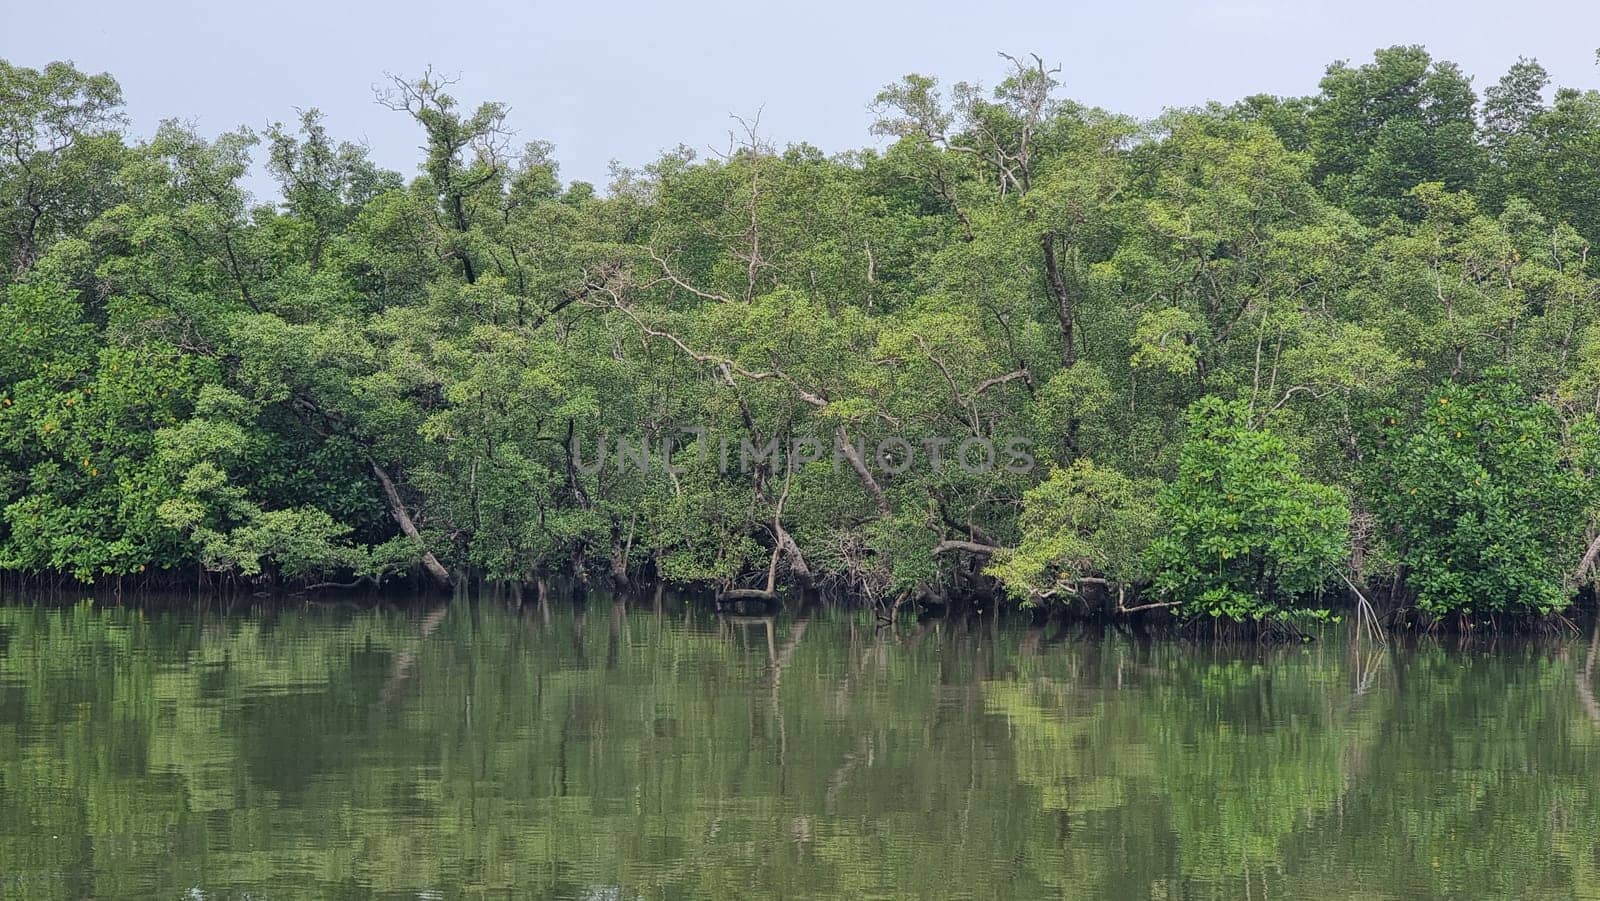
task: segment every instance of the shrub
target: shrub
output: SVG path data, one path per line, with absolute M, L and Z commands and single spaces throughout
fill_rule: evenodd
M 1407 417 L 1394 410 L 1381 413 L 1374 467 L 1366 478 L 1374 509 L 1393 547 L 1405 586 L 1415 593 L 1416 606 L 1431 614 L 1517 611 L 1547 613 L 1566 607 L 1570 596 L 1563 579 L 1582 550 L 1583 515 L 1590 490 L 1561 442 L 1555 411 L 1529 397 L 1507 372 L 1493 369 L 1474 385 L 1447 385 L 1428 399 L 1423 410 Z
M 987 571 L 1004 583 L 1009 594 L 1026 606 L 1077 592 L 1077 581 L 1095 576 L 1126 584 L 1142 577 L 1142 556 L 1156 528 L 1156 515 L 1150 486 L 1132 480 L 1117 471 L 1081 458 L 1068 467 L 1054 470 L 1048 479 L 1026 492 L 1020 520 L 1021 541 L 1017 547 L 996 556 Z
M 1165 526 L 1149 549 L 1156 591 L 1180 604 L 1180 612 L 1226 618 L 1241 622 L 1313 612 L 1316 597 L 1335 577 L 1346 556 L 1350 513 L 1339 491 L 1303 477 L 1298 459 L 1277 435 L 1252 426 L 1248 408 L 1210 396 L 1194 403 L 1188 411 L 1188 432 L 1180 453 L 1178 477 L 1159 496 L 1158 509 Z

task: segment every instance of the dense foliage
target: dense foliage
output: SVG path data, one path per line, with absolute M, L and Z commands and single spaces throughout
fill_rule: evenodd
M 1390 530 L 1406 582 L 1415 588 L 1417 605 L 1432 613 L 1533 610 L 1545 613 L 1567 605 L 1561 565 L 1564 550 L 1580 540 L 1591 487 L 1562 445 L 1555 415 L 1548 406 L 1527 400 L 1504 372 L 1491 372 L 1482 382 L 1444 388 L 1411 417 L 1389 412 L 1382 427 L 1379 484 L 1384 487 L 1377 508 L 1380 522 Z
M 1277 435 L 1252 427 L 1247 407 L 1206 397 L 1190 410 L 1190 427 L 1182 445 L 1177 475 L 1160 496 L 1159 509 L 1167 528 L 1150 548 L 1158 588 L 1184 602 L 1189 609 L 1238 620 L 1257 619 L 1281 610 L 1301 607 L 1333 579 L 1344 556 L 1350 514 L 1336 490 L 1303 478 L 1297 458 Z
M 885 604 L 1005 594 L 1029 603 L 1074 603 L 1098 585 L 1126 603 L 1257 620 L 1357 586 L 1384 587 L 1428 613 L 1561 608 L 1591 576 L 1596 515 L 1591 456 L 1600 389 L 1600 92 L 1549 88 L 1539 64 L 1523 60 L 1480 97 L 1457 67 L 1410 46 L 1330 67 L 1315 97 L 1253 97 L 1142 122 L 1060 98 L 1054 69 L 1025 59 L 993 90 L 910 75 L 875 98 L 881 149 L 828 156 L 807 145 L 772 148 L 753 127 L 708 160 L 683 148 L 600 189 L 563 181 L 548 143 L 515 144 L 502 105 L 463 106 L 435 75 L 395 80 L 378 100 L 416 123 L 425 155 L 409 182 L 332 137 L 320 116 L 206 140 L 174 121 L 140 142 L 123 133 L 117 83 L 58 63 L 39 70 L 0 65 L 0 570 L 89 581 L 230 579 L 299 584 L 563 576 L 627 582 L 650 578 L 763 595 L 802 584 Z M 280 186 L 270 203 L 242 188 L 254 155 Z

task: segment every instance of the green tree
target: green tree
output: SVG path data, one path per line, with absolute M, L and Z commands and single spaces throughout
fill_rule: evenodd
M 1582 552 L 1582 534 L 1592 489 L 1575 465 L 1573 450 L 1563 445 L 1559 425 L 1551 408 L 1531 398 L 1510 373 L 1496 368 L 1474 383 L 1442 387 L 1410 414 L 1392 410 L 1381 414 L 1366 491 L 1399 567 L 1397 580 L 1421 611 L 1435 617 L 1449 614 L 1548 613 L 1565 608 L 1571 596 L 1567 579 Z
M 47 247 L 59 238 L 75 235 L 116 199 L 115 177 L 123 149 L 118 129 L 122 119 L 120 86 L 107 74 L 89 75 L 64 62 L 52 62 L 39 71 L 0 60 L 0 257 L 7 268 L 0 276 L 0 284 L 29 270 Z
M 1054 470 L 1046 480 L 1025 492 L 1019 523 L 1021 539 L 1017 547 L 995 557 L 988 571 L 1003 582 L 1011 595 L 1026 606 L 1047 602 L 1065 603 L 1081 593 L 1083 579 L 1103 579 L 1122 587 L 1143 579 L 1143 556 L 1158 526 L 1153 486 L 1131 480 L 1117 472 L 1081 458 L 1069 466 Z
M 1311 151 L 1316 161 L 1314 174 L 1329 198 L 1360 216 L 1374 220 L 1390 214 L 1415 215 L 1416 209 L 1406 202 L 1406 192 L 1422 182 L 1440 182 L 1453 191 L 1474 186 L 1483 164 L 1481 147 L 1476 143 L 1475 98 L 1468 79 L 1453 62 L 1435 61 L 1421 46 L 1395 46 L 1375 52 L 1373 62 L 1354 67 L 1342 61 L 1329 66 L 1308 118 Z
M 1301 473 L 1299 459 L 1275 433 L 1252 427 L 1248 407 L 1207 397 L 1191 406 L 1176 478 L 1158 497 L 1158 515 L 1164 526 L 1149 548 L 1156 591 L 1172 599 L 1185 614 L 1202 614 L 1243 622 L 1303 612 L 1319 603 L 1322 590 L 1336 580 L 1347 551 L 1350 513 L 1338 489 L 1311 481 Z

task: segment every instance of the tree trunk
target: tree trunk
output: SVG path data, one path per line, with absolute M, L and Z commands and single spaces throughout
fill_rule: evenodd
M 459 253 L 462 263 L 465 280 L 470 284 L 476 284 L 477 274 L 466 245 L 470 227 L 465 213 L 463 197 L 458 192 L 452 195 L 452 211 L 459 237 L 458 246 Z
M 610 565 L 611 577 L 614 585 L 619 588 L 627 588 L 630 583 L 628 572 L 628 552 L 623 540 L 620 522 L 617 518 L 613 516 L 610 540 Z
M 453 588 L 453 581 L 449 573 L 426 546 L 424 541 L 401 498 L 392 479 L 376 461 L 371 461 L 371 466 L 382 487 L 390 506 L 391 513 L 405 535 L 414 540 L 422 551 L 422 562 L 424 567 L 440 586 L 446 588 Z
M 1575 581 L 1581 585 L 1592 571 L 1598 558 L 1600 558 L 1600 536 L 1597 536 L 1590 544 L 1575 574 Z
M 836 438 L 840 443 L 841 451 L 862 482 L 864 487 L 881 513 L 887 515 L 892 514 L 892 508 L 882 488 L 871 473 L 856 447 L 852 444 L 849 435 L 841 425 L 836 430 Z
M 1056 313 L 1061 339 L 1061 356 L 1063 369 L 1075 366 L 1076 356 L 1074 334 L 1074 300 L 1068 290 L 1057 260 L 1056 249 L 1057 235 L 1053 232 L 1048 232 L 1040 239 L 1042 248 L 1048 286 L 1056 306 Z

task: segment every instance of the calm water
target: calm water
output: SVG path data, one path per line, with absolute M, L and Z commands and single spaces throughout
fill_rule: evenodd
M 746 621 L 599 601 L 583 609 L 460 604 L 428 610 L 283 609 L 235 614 L 14 606 L 0 608 L 0 896 L 21 898 L 884 897 L 1306 898 L 1311 897 L 1600 897 L 1600 724 L 1589 639 L 1462 649 L 1432 646 L 1379 654 L 1337 640 L 1277 649 L 1078 637 L 990 619 L 873 629 L 871 618 L 837 611 Z

